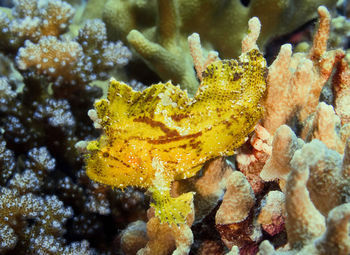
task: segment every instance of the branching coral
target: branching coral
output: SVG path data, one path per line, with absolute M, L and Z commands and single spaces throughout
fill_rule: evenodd
M 95 135 L 92 123 L 84 113 L 91 107 L 95 98 L 101 96 L 100 89 L 86 85 L 89 81 L 97 79 L 106 79 L 114 64 L 124 66 L 130 57 L 130 52 L 120 43 L 107 42 L 104 24 L 98 20 L 88 21 L 74 41 L 60 36 L 67 31 L 68 20 L 64 25 L 56 20 L 64 18 L 63 14 L 73 14 L 73 10 L 66 2 L 56 1 L 17 1 L 13 10 L 13 19 L 8 19 L 1 11 L 1 16 L 5 22 L 0 33 L 5 33 L 0 47 L 8 57 L 1 56 L 1 63 L 5 62 L 14 70 L 6 71 L 7 66 L 2 65 L 1 72 L 8 77 L 0 77 L 0 126 L 1 138 L 0 175 L 1 195 L 8 193 L 10 197 L 1 196 L 1 238 L 1 253 L 12 254 L 38 253 L 43 254 L 89 254 L 91 242 L 100 252 L 107 250 L 107 243 L 112 241 L 104 235 L 97 235 L 104 226 L 106 218 L 118 218 L 120 222 L 128 216 L 132 220 L 136 217 L 144 217 L 143 196 L 141 192 L 131 190 L 127 193 L 119 196 L 109 189 L 92 182 L 86 176 L 85 171 L 81 171 L 83 159 L 76 151 L 74 146 L 77 141 L 84 139 L 91 139 Z M 38 61 L 31 68 L 18 72 L 14 63 L 14 56 L 18 47 L 23 46 L 24 39 L 34 52 L 26 60 Z M 82 52 L 81 73 L 73 77 L 74 71 L 80 71 L 77 65 L 73 68 L 71 64 L 76 64 L 77 57 L 68 59 L 59 59 L 68 55 L 62 50 L 72 50 L 65 45 L 73 45 Z M 16 24 L 26 25 L 22 22 L 39 25 L 35 28 L 38 32 L 31 35 L 17 34 L 13 30 Z M 23 56 L 18 53 L 18 61 L 25 61 Z M 67 86 L 74 82 L 85 86 Z M 8 210 L 3 205 L 10 205 L 13 200 L 13 206 Z M 34 46 L 46 44 L 46 49 Z M 59 4 L 63 9 L 61 14 L 55 11 L 59 11 Z M 52 87 L 49 81 L 57 82 Z M 135 213 L 124 214 L 135 209 Z M 57 25 L 57 30 L 51 25 Z M 25 47 L 19 51 L 26 51 Z M 61 66 L 65 60 L 67 64 Z M 119 227 L 124 224 L 118 222 Z M 55 44 L 54 50 L 50 47 Z
M 192 94 L 196 92 L 197 82 L 192 67 L 192 62 L 187 45 L 187 36 L 195 32 L 201 35 L 206 51 L 213 49 L 217 50 L 225 58 L 231 58 L 240 55 L 241 41 L 247 29 L 248 20 L 255 15 L 260 19 L 263 27 L 260 39 L 261 44 L 263 48 L 267 41 L 273 37 L 291 32 L 315 17 L 315 9 L 322 4 L 332 6 L 337 2 L 333 0 L 317 1 L 287 1 L 283 0 L 275 1 L 249 1 L 246 6 L 240 1 L 218 1 L 198 0 L 194 1 L 178 0 L 129 1 L 109 0 L 105 5 L 103 17 L 111 34 L 115 39 L 119 36 L 131 45 L 154 71 L 165 81 L 170 80 L 188 90 Z
M 41 37 L 36 44 L 26 40 L 24 47 L 20 48 L 17 57 L 17 63 L 20 69 L 25 70 L 32 70 L 37 74 L 43 74 L 57 84 L 63 83 L 80 84 L 87 84 L 91 81 L 98 79 L 106 79 L 108 76 L 107 72 L 117 65 L 120 66 L 126 65 L 131 56 L 129 51 L 121 42 L 115 43 L 107 42 L 106 37 L 106 31 L 104 23 L 99 20 L 92 20 L 86 22 L 85 26 L 79 31 L 78 37 L 74 40 L 66 39 L 60 40 L 53 36 Z
M 348 172 L 349 168 L 349 140 L 347 143 L 343 157 L 334 151 L 327 149 L 325 145 L 315 139 L 295 152 L 290 163 L 291 169 L 286 186 L 286 210 L 287 214 L 286 223 L 286 227 L 289 245 L 291 249 L 288 254 L 348 254 L 350 250 L 348 233 L 349 209 L 349 176 Z M 260 247 L 260 254 L 278 254 L 268 242 L 264 241 Z M 327 223 L 324 221 L 327 216 Z
M 345 59 L 341 59 L 343 60 L 338 64 L 332 86 L 335 93 L 335 98 L 334 102 L 335 106 L 335 110 L 337 114 L 340 118 L 343 125 L 350 122 L 350 114 L 348 105 L 350 92 L 350 70 L 348 61 L 345 60 Z
M 162 223 L 158 217 L 151 217 L 147 224 L 147 235 L 149 239 L 145 247 L 139 250 L 137 254 L 141 255 L 162 254 L 166 254 L 173 250 L 174 250 L 172 254 L 188 254 L 191 246 L 193 242 L 193 233 L 188 225 L 191 225 L 193 220 L 193 215 L 188 215 L 187 224 L 181 224 L 175 227 L 170 225 L 166 223 Z
M 261 204 L 261 210 L 258 217 L 258 222 L 261 226 L 269 235 L 273 236 L 279 233 L 284 230 L 285 216 L 286 218 L 285 207 L 285 196 L 283 192 L 277 191 L 270 191 L 264 198 Z
M 272 143 L 272 151 L 271 155 L 264 166 L 260 174 L 260 175 L 265 181 L 269 181 L 278 179 L 281 180 L 286 181 L 288 175 L 290 171 L 290 162 L 296 150 L 300 149 L 304 143 L 302 139 L 296 137 L 295 133 L 286 125 L 281 125 L 276 131 Z
M 120 41 L 116 43 L 108 42 L 106 30 L 104 23 L 100 20 L 87 20 L 79 31 L 79 35 L 73 40 L 67 36 L 69 35 L 61 36 L 66 32 L 74 14 L 74 10 L 71 5 L 63 1 L 17 0 L 14 4 L 12 11 L 12 16 L 9 18 L 4 12 L 0 11 L 0 33 L 4 39 L 0 44 L 0 49 L 11 51 L 15 54 L 18 49 L 16 61 L 19 69 L 28 71 L 33 77 L 40 75 L 47 77 L 49 81 L 53 81 L 56 84 L 86 84 L 97 79 L 105 80 L 109 77 L 107 73 L 117 66 L 121 67 L 128 63 L 131 56 L 130 52 Z
M 0 12 L 0 37 L 5 39 L 0 42 L 0 48 L 11 49 L 17 49 L 22 45 L 25 40 L 30 40 L 33 42 L 38 42 L 41 37 L 46 36 L 58 36 L 67 30 L 74 14 L 74 10 L 71 5 L 61 0 L 49 1 L 45 1 L 31 0 L 18 0 L 14 1 L 15 6 L 12 11 L 12 17 L 9 18 L 5 13 Z
M 310 176 L 308 179 L 308 185 L 310 196 L 318 210 L 325 215 L 333 208 L 344 201 L 348 201 L 348 193 L 347 191 L 349 183 L 347 170 L 348 168 L 346 159 L 347 157 L 348 149 L 345 148 L 343 164 L 342 166 L 342 158 L 341 154 L 327 148 L 323 143 L 316 139 L 305 145 L 301 140 L 296 137 L 289 127 L 282 125 L 277 131 L 273 143 L 273 150 L 272 155 L 266 164 L 261 174 L 263 178 L 267 180 L 276 179 L 280 179 L 286 181 L 290 172 L 293 168 L 293 159 L 296 152 L 301 149 L 304 157 L 308 157 L 308 162 L 306 163 L 303 161 L 310 170 Z
M 0 141 L 0 170 L 1 168 L 0 175 L 1 179 L 0 180 L 1 181 L 0 184 L 3 185 L 7 182 L 12 175 L 15 169 L 15 159 L 13 151 L 10 150 L 6 148 L 6 140 L 5 142 L 2 138 Z
M 335 112 L 332 106 L 321 102 L 317 107 L 312 115 L 309 116 L 301 133 L 301 137 L 306 141 L 310 141 L 313 139 L 317 139 L 325 143 L 328 148 L 335 150 L 341 154 L 343 153 L 347 137 L 350 135 L 349 124 L 341 125 L 341 121 L 339 117 Z
M 267 97 L 264 104 L 266 108 L 266 114 L 263 120 L 263 125 L 269 132 L 273 133 L 281 125 L 292 121 L 292 116 L 298 116 L 298 120 L 302 122 L 316 109 L 322 88 L 331 75 L 333 69 L 337 64 L 345 55 L 342 49 L 327 51 L 327 43 L 330 26 L 330 15 L 327 9 L 321 6 L 318 9 L 320 20 L 318 29 L 314 37 L 313 45 L 309 53 L 297 53 L 292 55 L 291 46 L 287 44 L 282 46 L 279 54 L 276 59 L 269 68 Z M 281 84 L 288 84 L 288 89 Z
M 29 159 L 25 162 L 26 170 L 21 173 L 16 173 L 8 182 L 8 187 L 0 187 L 0 223 L 1 227 L 0 240 L 0 251 L 4 251 L 14 249 L 21 249 L 30 248 L 27 252 L 45 254 L 62 254 L 66 252 L 69 254 L 85 254 L 89 253 L 87 242 L 77 243 L 66 246 L 62 237 L 65 232 L 64 225 L 67 219 L 71 217 L 73 212 L 71 208 L 64 207 L 63 202 L 58 199 L 56 195 L 46 196 L 41 196 L 40 191 L 44 183 L 44 179 L 55 167 L 55 160 L 51 158 L 46 148 L 35 148 L 28 153 Z
M 227 189 L 223 198 L 223 202 L 217 212 L 215 218 L 216 227 L 221 235 L 223 241 L 227 247 L 232 248 L 235 244 L 241 248 L 248 246 L 253 243 L 257 242 L 261 237 L 260 227 L 256 224 L 252 223 L 252 217 L 250 217 L 255 203 L 255 197 L 252 189 L 249 183 L 243 174 L 237 171 L 229 175 L 227 182 Z
M 200 222 L 205 217 L 216 207 L 218 202 L 222 199 L 225 191 L 228 178 L 234 169 L 233 169 L 231 164 L 228 163 L 224 157 L 220 157 L 215 159 L 208 162 L 203 168 L 200 175 L 198 177 L 197 175 L 189 179 L 185 180 L 176 181 L 172 183 L 171 192 L 172 196 L 177 196 L 183 193 L 190 192 L 195 192 L 194 198 L 195 216 L 195 222 Z
M 266 181 L 277 178 L 282 181 L 281 186 L 285 193 L 286 199 L 285 203 L 287 215 L 285 223 L 290 249 L 287 254 L 348 254 L 350 248 L 348 244 L 348 234 L 349 204 L 343 204 L 349 202 L 349 145 L 349 137 L 346 143 L 341 141 L 342 136 L 335 131 L 339 129 L 340 119 L 335 114 L 332 107 L 320 102 L 314 115 L 310 120 L 310 125 L 305 127 L 309 134 L 308 140 L 312 142 L 305 143 L 295 135 L 291 129 L 285 125 L 280 126 L 276 131 L 273 141 L 272 155 L 265 165 L 261 175 Z M 281 252 L 275 252 L 273 247 L 265 241 L 260 245 L 260 254 L 285 254 Z M 348 137 L 346 125 L 342 128 L 343 138 Z M 325 144 L 315 138 L 323 139 L 330 148 L 327 148 Z M 330 149 L 336 149 L 342 154 Z M 311 124 L 317 127 L 310 128 Z M 327 225 L 325 220 L 327 217 Z

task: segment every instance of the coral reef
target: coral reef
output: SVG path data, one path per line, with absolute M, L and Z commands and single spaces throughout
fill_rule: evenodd
M 164 221 L 180 223 L 182 218 L 189 213 L 188 207 L 185 202 L 191 200 L 191 196 L 183 195 L 175 199 L 170 197 L 162 198 L 173 180 L 187 178 L 196 174 L 207 160 L 222 155 L 232 155 L 234 150 L 244 142 L 247 135 L 251 132 L 261 115 L 260 100 L 265 90 L 265 79 L 266 63 L 262 56 L 255 48 L 241 55 L 239 60 L 230 60 L 218 61 L 211 63 L 203 73 L 203 79 L 194 98 L 189 98 L 185 92 L 170 83 L 154 85 L 141 92 L 132 91 L 130 87 L 115 80 L 111 80 L 107 99 L 100 100 L 95 104 L 99 124 L 105 132 L 99 141 L 92 141 L 86 147 L 91 152 L 87 160 L 87 173 L 89 177 L 96 181 L 120 188 L 131 185 L 136 187 L 151 188 L 155 202 L 156 213 Z
M 348 232 L 348 225 L 350 208 L 349 199 L 349 150 L 349 140 L 347 143 L 345 151 L 343 156 L 334 151 L 329 149 L 319 140 L 316 139 L 305 145 L 294 153 L 290 162 L 290 173 L 288 176 L 286 184 L 285 201 L 287 216 L 285 222 L 290 250 L 287 254 L 348 254 L 350 250 Z M 272 246 L 266 240 L 260 246 L 260 254 L 285 254 L 282 252 L 275 252 Z
M 49 1 L 25 0 L 16 0 L 10 16 L 3 12 L 0 13 L 0 32 L 2 40 L 0 45 L 2 49 L 11 50 L 16 50 L 23 44 L 25 40 L 29 40 L 35 43 L 38 42 L 41 37 L 46 36 L 54 36 L 56 37 L 68 30 L 68 26 L 72 21 L 74 11 L 73 7 L 69 4 L 61 0 Z
M 206 51 L 214 49 L 218 51 L 223 58 L 229 58 L 236 57 L 240 54 L 241 42 L 247 30 L 248 20 L 255 15 L 261 20 L 262 28 L 259 42 L 262 49 L 270 39 L 279 35 L 290 33 L 316 16 L 315 10 L 321 3 L 330 7 L 335 4 L 336 0 L 312 1 L 286 1 L 282 0 L 276 1 L 218 1 L 198 0 L 194 1 L 178 0 L 166 1 L 162 0 L 136 1 L 108 0 L 104 8 L 103 17 L 112 38 L 122 38 L 123 42 L 128 42 L 149 66 L 165 81 L 172 80 L 174 84 L 179 84 L 191 94 L 195 93 L 197 85 L 196 77 L 192 68 L 192 62 L 187 45 L 187 37 L 195 31 L 201 35 Z
M 303 122 L 317 107 L 322 88 L 330 77 L 333 69 L 344 56 L 344 52 L 340 49 L 327 51 L 327 43 L 330 26 L 330 14 L 324 6 L 318 9 L 320 17 L 320 23 L 314 38 L 312 47 L 308 53 L 296 53 L 292 55 L 291 45 L 283 45 L 276 59 L 269 68 L 268 81 L 269 87 L 265 101 L 266 113 L 263 120 L 263 125 L 269 132 L 273 133 L 281 125 L 288 122 L 293 116 L 297 116 L 299 121 Z M 279 86 L 281 84 L 288 84 L 287 88 Z
M 53 36 L 49 36 L 41 37 L 36 44 L 28 40 L 25 42 L 24 46 L 19 49 L 17 57 L 17 64 L 20 70 L 25 70 L 32 69 L 35 74 L 43 74 L 56 84 L 64 83 L 79 84 L 86 84 L 97 79 L 103 80 L 108 78 L 108 71 L 117 65 L 122 66 L 126 64 L 131 57 L 131 53 L 121 42 L 115 43 L 107 42 L 106 37 L 106 31 L 104 23 L 100 20 L 89 20 L 79 31 L 79 35 L 75 40 L 67 39 L 60 40 Z
M 87 84 L 92 80 L 108 78 L 111 71 L 126 64 L 130 58 L 130 51 L 119 42 L 107 42 L 105 26 L 101 20 L 86 21 L 79 34 L 74 40 L 62 35 L 67 30 L 75 10 L 67 3 L 60 1 L 31 1 L 15 1 L 11 12 L 1 11 L 2 25 L 0 72 L 0 198 L 1 202 L 0 217 L 0 254 L 84 254 L 107 253 L 111 251 L 113 237 L 118 230 L 110 228 L 109 220 L 114 220 L 116 226 L 125 227 L 124 216 L 131 221 L 137 218 L 142 219 L 146 217 L 143 193 L 133 189 L 125 193 L 113 191 L 90 181 L 83 170 L 83 157 L 77 152 L 75 145 L 78 141 L 98 136 L 86 113 L 91 107 L 94 100 L 102 95 L 101 89 Z M 63 52 L 65 45 L 72 45 L 82 53 L 71 58 L 63 59 L 74 52 Z M 103 229 L 103 234 L 97 234 Z
M 349 56 L 349 1 L 321 0 L 299 1 L 236 1 L 92 0 L 86 1 L 0 0 L 0 253 L 6 255 L 44 254 L 49 255 L 72 254 L 120 255 L 143 254 L 213 254 L 217 255 L 284 254 L 349 254 L 350 187 Z M 243 54 L 236 60 L 219 60 L 237 56 Z M 319 15 L 318 25 L 314 27 L 317 10 Z M 88 177 L 113 186 L 99 184 Z M 129 45 L 133 53 L 122 42 Z M 156 72 L 157 76 L 143 62 Z

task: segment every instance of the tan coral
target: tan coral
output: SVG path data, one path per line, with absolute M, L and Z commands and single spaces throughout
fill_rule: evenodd
M 241 172 L 235 171 L 228 177 L 227 184 L 227 189 L 221 205 L 216 214 L 215 219 L 216 227 L 220 234 L 222 240 L 230 250 L 233 246 L 237 246 L 241 249 L 251 251 L 255 249 L 256 243 L 261 237 L 261 232 L 260 228 L 253 217 L 252 211 L 255 204 L 255 197 L 252 189 L 249 183 Z
M 303 167 L 309 169 L 307 185 L 310 198 L 320 212 L 325 216 L 333 208 L 341 203 L 345 198 L 349 200 L 349 192 L 345 191 L 349 188 L 350 183 L 348 175 L 349 169 L 347 160 L 349 151 L 349 141 L 345 146 L 344 156 L 329 148 L 323 143 L 315 138 L 310 143 L 304 144 L 302 140 L 296 137 L 292 130 L 287 125 L 282 125 L 276 132 L 273 142 L 273 146 L 272 155 L 265 165 L 260 175 L 266 181 L 278 179 L 283 182 L 281 184 L 282 190 L 284 187 L 283 183 L 287 180 L 289 175 L 292 173 L 294 168 L 299 168 Z
M 99 20 L 88 20 L 85 24 L 79 31 L 79 35 L 73 40 L 67 37 L 60 38 L 53 36 L 42 36 L 36 44 L 26 39 L 24 46 L 19 49 L 16 59 L 19 69 L 31 71 L 38 75 L 44 75 L 51 81 L 55 82 L 55 85 L 62 84 L 86 84 L 93 80 L 99 79 L 104 80 L 108 78 L 108 72 L 116 67 L 125 65 L 131 57 L 131 53 L 121 42 L 113 43 L 107 41 L 107 32 L 104 23 Z
M 227 224 L 236 223 L 240 222 L 244 220 L 248 217 L 250 211 L 255 203 L 255 197 L 250 185 L 242 173 L 235 171 L 229 177 L 227 183 L 227 189 L 223 198 L 223 201 L 219 209 L 216 214 L 215 218 L 216 224 Z
M 238 152 L 236 160 L 237 161 L 238 169 L 243 172 L 250 184 L 256 194 L 262 191 L 265 185 L 259 175 L 266 161 L 271 154 L 271 142 L 272 138 L 268 131 L 262 126 L 258 124 L 255 129 L 254 133 L 250 140 L 250 144 L 252 145 L 252 148 L 246 146 L 241 148 Z M 241 44 L 242 52 L 246 52 L 253 49 L 258 49 L 257 42 L 261 29 L 261 25 L 259 20 L 257 17 L 253 17 L 248 21 L 249 32 L 243 39 Z
M 343 156 L 335 151 L 328 149 L 324 144 L 318 140 L 314 140 L 308 144 L 304 145 L 298 154 L 299 158 L 293 155 L 293 162 L 291 162 L 292 169 L 298 167 L 297 161 L 303 161 L 306 167 L 310 169 L 309 180 L 308 178 L 307 187 L 311 198 L 316 207 L 323 215 L 327 215 L 330 210 L 344 201 L 348 201 L 349 197 L 348 192 L 345 190 L 349 189 L 350 182 L 347 176 L 348 172 L 347 169 L 348 165 L 343 160 Z M 347 147 L 344 153 L 344 158 L 346 158 L 349 151 Z
M 72 21 L 74 10 L 70 4 L 60 0 L 55 1 L 19 0 L 14 2 L 14 7 L 12 10 L 12 15 L 11 20 L 6 23 L 0 22 L 0 33 L 4 38 L 7 44 L 6 48 L 14 48 L 16 49 L 22 45 L 25 40 L 30 40 L 33 42 L 38 42 L 41 37 L 46 36 L 53 36 L 57 37 L 64 33 L 68 30 L 68 26 Z M 0 20 L 5 17 L 0 10 Z
M 338 64 L 336 72 L 334 77 L 332 86 L 335 93 L 335 101 L 334 99 L 335 106 L 335 110 L 337 114 L 340 118 L 343 125 L 350 122 L 350 109 L 349 105 L 350 99 L 350 70 L 349 63 L 344 59 Z
M 195 66 L 197 76 L 200 82 L 201 80 L 202 82 L 202 73 L 204 72 L 208 65 L 219 59 L 218 57 L 218 53 L 215 51 L 210 51 L 208 54 L 206 59 L 204 59 L 203 55 L 203 51 L 201 46 L 199 34 L 195 33 L 194 33 L 188 37 L 188 43 L 191 56 L 193 60 L 194 68 Z
M 283 182 L 279 184 L 283 187 L 289 173 L 291 169 L 290 162 L 293 156 L 295 151 L 303 146 L 303 142 L 301 139 L 297 138 L 293 131 L 286 125 L 282 125 L 277 129 L 273 138 L 272 147 L 272 152 L 271 156 L 267 161 L 260 173 L 260 177 L 266 181 L 270 181 L 278 179 Z
M 195 213 L 196 218 L 195 221 L 198 222 L 202 220 L 206 216 L 217 206 L 217 204 L 224 194 L 226 183 L 229 177 L 233 170 L 232 166 L 228 163 L 224 157 L 220 157 L 207 163 L 203 168 L 203 173 L 199 176 L 197 176 L 187 180 L 177 181 L 173 182 L 171 192 L 172 196 L 176 197 L 183 193 L 194 191 L 195 193 L 194 199 Z
M 335 112 L 332 106 L 327 104 L 323 102 L 320 102 L 316 109 L 316 110 L 306 122 L 301 134 L 301 137 L 306 141 L 310 141 L 313 139 L 317 139 L 325 143 L 328 148 L 335 150 L 339 153 L 342 154 L 344 150 L 346 139 L 350 134 L 348 126 L 341 126 L 341 122 L 339 116 Z
M 299 249 L 306 244 L 323 233 L 325 229 L 325 218 L 316 208 L 309 197 L 309 193 L 306 187 L 306 184 L 309 177 L 309 169 L 303 155 L 306 155 L 299 150 L 295 154 L 292 160 L 293 170 L 290 174 L 286 186 L 286 210 L 288 214 L 286 221 L 286 228 L 288 235 L 288 242 L 292 249 Z
M 283 192 L 277 191 L 270 191 L 264 198 L 261 204 L 261 210 L 258 217 L 258 222 L 266 232 L 273 236 L 279 233 L 284 230 L 284 224 L 286 215 L 285 210 L 285 196 Z
M 251 147 L 245 146 L 241 147 L 238 152 L 236 159 L 237 164 L 238 168 L 246 177 L 254 191 L 255 195 L 256 194 L 262 191 L 264 187 L 264 182 L 259 175 L 272 152 L 272 147 L 271 145 L 272 141 L 272 137 L 268 131 L 262 126 L 258 124 L 253 135 L 250 140 Z
M 338 206 L 331 210 L 327 218 L 326 229 L 324 233 L 317 238 L 313 239 L 307 244 L 304 246 L 293 249 L 289 249 L 286 247 L 280 250 L 276 251 L 269 241 L 265 240 L 260 244 L 259 249 L 258 255 L 281 255 L 286 254 L 292 255 L 296 254 L 301 255 L 348 255 L 350 251 L 349 225 L 350 215 L 350 203 L 346 203 Z
M 345 56 L 344 52 L 338 48 L 338 50 L 326 51 L 326 47 L 329 34 L 330 24 L 330 15 L 327 9 L 323 6 L 318 8 L 320 20 L 318 29 L 314 37 L 313 45 L 309 53 L 297 53 L 292 55 L 291 46 L 287 44 L 282 46 L 280 51 L 276 59 L 269 68 L 269 73 L 267 79 L 269 85 L 267 95 L 265 102 L 266 111 L 266 115 L 263 120 L 264 127 L 272 134 L 279 126 L 292 120 L 293 116 L 298 116 L 299 121 L 303 122 L 317 107 L 322 87 L 332 74 L 333 67 Z
M 35 68 L 38 74 L 44 74 L 52 77 L 56 79 L 60 76 L 64 76 L 64 79 L 69 81 L 74 79 L 72 72 L 66 70 L 70 70 L 75 69 L 83 54 L 82 47 L 77 42 L 68 40 L 60 41 L 56 37 L 50 36 L 41 39 L 37 45 L 27 40 L 24 48 L 20 48 L 17 62 L 20 69 L 24 69 Z
M 242 53 L 250 51 L 250 50 L 255 48 L 258 49 L 258 47 L 256 43 L 260 34 L 261 29 L 261 25 L 260 21 L 257 17 L 253 17 L 248 21 L 248 25 L 249 31 L 247 35 L 242 39 Z
M 197 84 L 185 38 L 190 34 L 197 32 L 202 36 L 206 51 L 217 49 L 224 58 L 231 58 L 240 54 L 241 42 L 247 29 L 247 21 L 254 16 L 259 17 L 263 25 L 259 44 L 263 46 L 273 37 L 279 36 L 293 31 L 315 17 L 315 8 L 323 3 L 329 7 L 335 4 L 335 0 L 304 1 L 298 0 L 293 1 L 275 0 L 233 1 L 211 0 L 144 0 L 132 1 L 108 0 L 105 5 L 103 17 L 111 32 L 113 39 L 120 38 L 131 45 L 149 66 L 165 81 L 171 80 L 175 83 L 179 83 L 191 93 L 195 92 Z
M 146 246 L 138 251 L 136 255 L 140 255 L 167 254 L 171 253 L 174 255 L 184 255 L 189 253 L 191 244 L 193 243 L 193 234 L 188 224 L 172 225 L 167 224 L 169 223 L 161 223 L 158 217 L 151 217 L 147 223 L 147 235 L 149 240 Z M 193 223 L 189 221 L 189 224 Z
M 120 238 L 120 242 L 122 251 L 127 255 L 136 254 L 138 250 L 139 250 L 144 247 L 148 241 L 146 225 L 146 223 L 142 221 L 137 221 L 128 225 L 127 228 L 122 231 Z
M 297 150 L 294 154 L 290 164 L 291 171 L 288 177 L 286 188 L 286 210 L 287 214 L 286 223 L 286 228 L 289 246 L 285 249 L 290 254 L 338 254 L 345 255 L 349 253 L 350 249 L 348 224 L 350 215 L 349 193 L 350 147 L 348 138 L 343 156 L 336 152 L 327 148 L 323 143 L 316 139 Z M 264 241 L 260 246 L 260 250 L 259 254 L 284 254 L 286 253 L 275 251 L 273 247 L 268 241 Z
M 327 227 L 326 231 L 321 238 L 316 241 L 316 245 L 317 250 L 321 251 L 320 253 L 333 255 L 340 254 L 349 254 L 350 252 L 349 224 L 350 216 L 350 203 L 349 203 L 338 206 L 330 211 L 327 220 Z

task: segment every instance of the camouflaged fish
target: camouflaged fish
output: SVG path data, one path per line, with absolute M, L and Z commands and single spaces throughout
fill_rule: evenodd
M 263 109 L 260 102 L 266 88 L 266 78 L 267 70 L 265 60 L 260 52 L 255 49 L 241 55 L 238 60 L 226 60 L 213 62 L 203 73 L 203 79 L 196 94 L 193 98 L 189 98 L 186 92 L 175 86 L 171 82 L 155 84 L 141 92 L 135 91 L 127 85 L 112 79 L 110 85 L 107 99 L 98 100 L 95 105 L 99 120 L 104 132 L 99 140 L 90 142 L 88 146 L 89 154 L 87 158 L 87 175 L 95 181 L 118 188 L 129 186 L 148 188 L 153 192 L 154 205 L 157 214 L 163 221 L 179 223 L 183 222 L 189 210 L 188 205 L 193 195 L 186 194 L 177 198 L 170 197 L 170 183 L 174 180 L 189 178 L 197 173 L 205 162 L 216 157 L 226 155 L 232 155 L 235 149 L 244 143 L 249 133 L 253 131 L 255 126 L 262 116 Z M 180 212 L 182 207 L 188 208 Z

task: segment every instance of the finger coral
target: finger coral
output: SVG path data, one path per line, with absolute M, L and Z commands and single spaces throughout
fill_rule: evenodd
M 225 245 L 230 249 L 235 245 L 241 248 L 245 248 L 253 243 L 257 242 L 261 237 L 260 227 L 253 223 L 252 222 L 252 217 L 248 217 L 252 214 L 252 210 L 256 201 L 253 191 L 249 183 L 245 177 L 241 172 L 235 171 L 228 178 L 227 185 L 227 189 L 223 198 L 223 201 L 218 210 L 215 217 L 216 228 L 217 228 Z
M 320 17 L 319 26 L 313 40 L 313 45 L 308 53 L 298 53 L 292 54 L 291 45 L 287 44 L 282 46 L 276 59 L 269 68 L 269 73 L 267 78 L 268 84 L 267 96 L 264 102 L 266 109 L 266 114 L 263 120 L 263 125 L 270 133 L 274 133 L 279 126 L 293 121 L 293 116 L 297 116 L 298 122 L 303 122 L 317 107 L 322 88 L 331 76 L 333 69 L 345 55 L 342 49 L 327 51 L 327 43 L 330 27 L 330 15 L 327 9 L 322 5 L 317 9 Z M 280 85 L 287 84 L 287 88 Z
M 349 139 L 347 142 L 346 148 L 343 156 L 334 151 L 329 149 L 319 140 L 316 139 L 296 150 L 290 162 L 291 171 L 287 179 L 285 197 L 285 206 L 287 214 L 286 221 L 286 229 L 288 237 L 288 242 L 290 247 L 289 254 L 348 254 L 350 250 L 349 241 L 349 232 L 348 225 L 350 212 L 349 201 Z M 276 252 L 272 246 L 265 240 L 260 246 L 260 254 L 285 254 L 282 252 Z
M 218 61 L 211 64 L 203 74 L 203 80 L 194 98 L 189 98 L 185 92 L 170 83 L 162 84 L 157 84 L 141 92 L 132 91 L 130 87 L 125 84 L 112 80 L 111 81 L 107 100 L 100 100 L 95 105 L 100 123 L 105 133 L 99 141 L 90 142 L 87 147 L 91 152 L 87 160 L 87 173 L 91 179 L 120 188 L 124 188 L 128 185 L 153 189 L 155 202 L 160 202 L 156 195 L 165 196 L 161 190 L 167 189 L 171 181 L 191 177 L 199 170 L 206 161 L 220 155 L 228 155 L 233 154 L 234 150 L 244 142 L 247 135 L 252 131 L 262 112 L 259 102 L 265 90 L 265 80 L 266 64 L 261 54 L 256 49 L 251 51 L 241 55 L 238 61 L 234 60 Z M 191 200 L 181 196 L 175 199 Z M 168 183 L 165 188 L 162 183 Z M 170 197 L 165 201 L 171 201 Z
M 96 138 L 99 134 L 94 129 L 86 113 L 92 106 L 95 99 L 102 97 L 101 89 L 86 84 L 92 80 L 108 78 L 110 70 L 117 66 L 125 66 L 131 55 L 127 48 L 120 43 L 108 42 L 104 24 L 100 20 L 84 21 L 80 27 L 82 32 L 73 39 L 68 39 L 67 33 L 75 10 L 64 1 L 39 1 L 26 0 L 13 2 L 12 9 L 3 8 L 4 0 L 0 4 L 0 52 L 0 207 L 0 254 L 32 254 L 93 254 L 111 254 L 113 236 L 130 221 L 146 218 L 144 195 L 141 191 L 130 189 L 123 193 L 92 182 L 83 171 L 83 157 L 75 150 L 76 141 Z M 32 66 L 20 66 L 25 69 L 19 69 L 19 48 L 26 49 L 28 53 L 26 61 Z M 85 54 L 65 59 L 77 52 Z M 78 56 L 82 66 L 76 66 Z M 66 55 L 63 50 L 72 51 Z M 111 219 L 115 224 L 109 224 Z
M 123 1 L 119 0 L 107 0 L 104 7 L 103 19 L 106 23 L 111 35 L 115 38 L 121 38 L 125 43 L 129 43 L 147 64 L 165 81 L 171 80 L 175 84 L 179 84 L 191 94 L 195 93 L 197 85 L 196 77 L 194 73 L 192 61 L 187 44 L 187 37 L 194 32 L 201 34 L 206 53 L 214 48 L 225 58 L 237 57 L 240 53 L 242 40 L 247 30 L 247 23 L 250 18 L 256 16 L 261 20 L 262 29 L 259 41 L 262 49 L 271 38 L 291 32 L 316 17 L 315 9 L 322 4 L 330 7 L 335 4 L 336 0 L 323 0 L 319 1 L 311 0 L 306 1 L 264 0 L 245 1 L 197 0 L 190 1 L 182 0 Z

